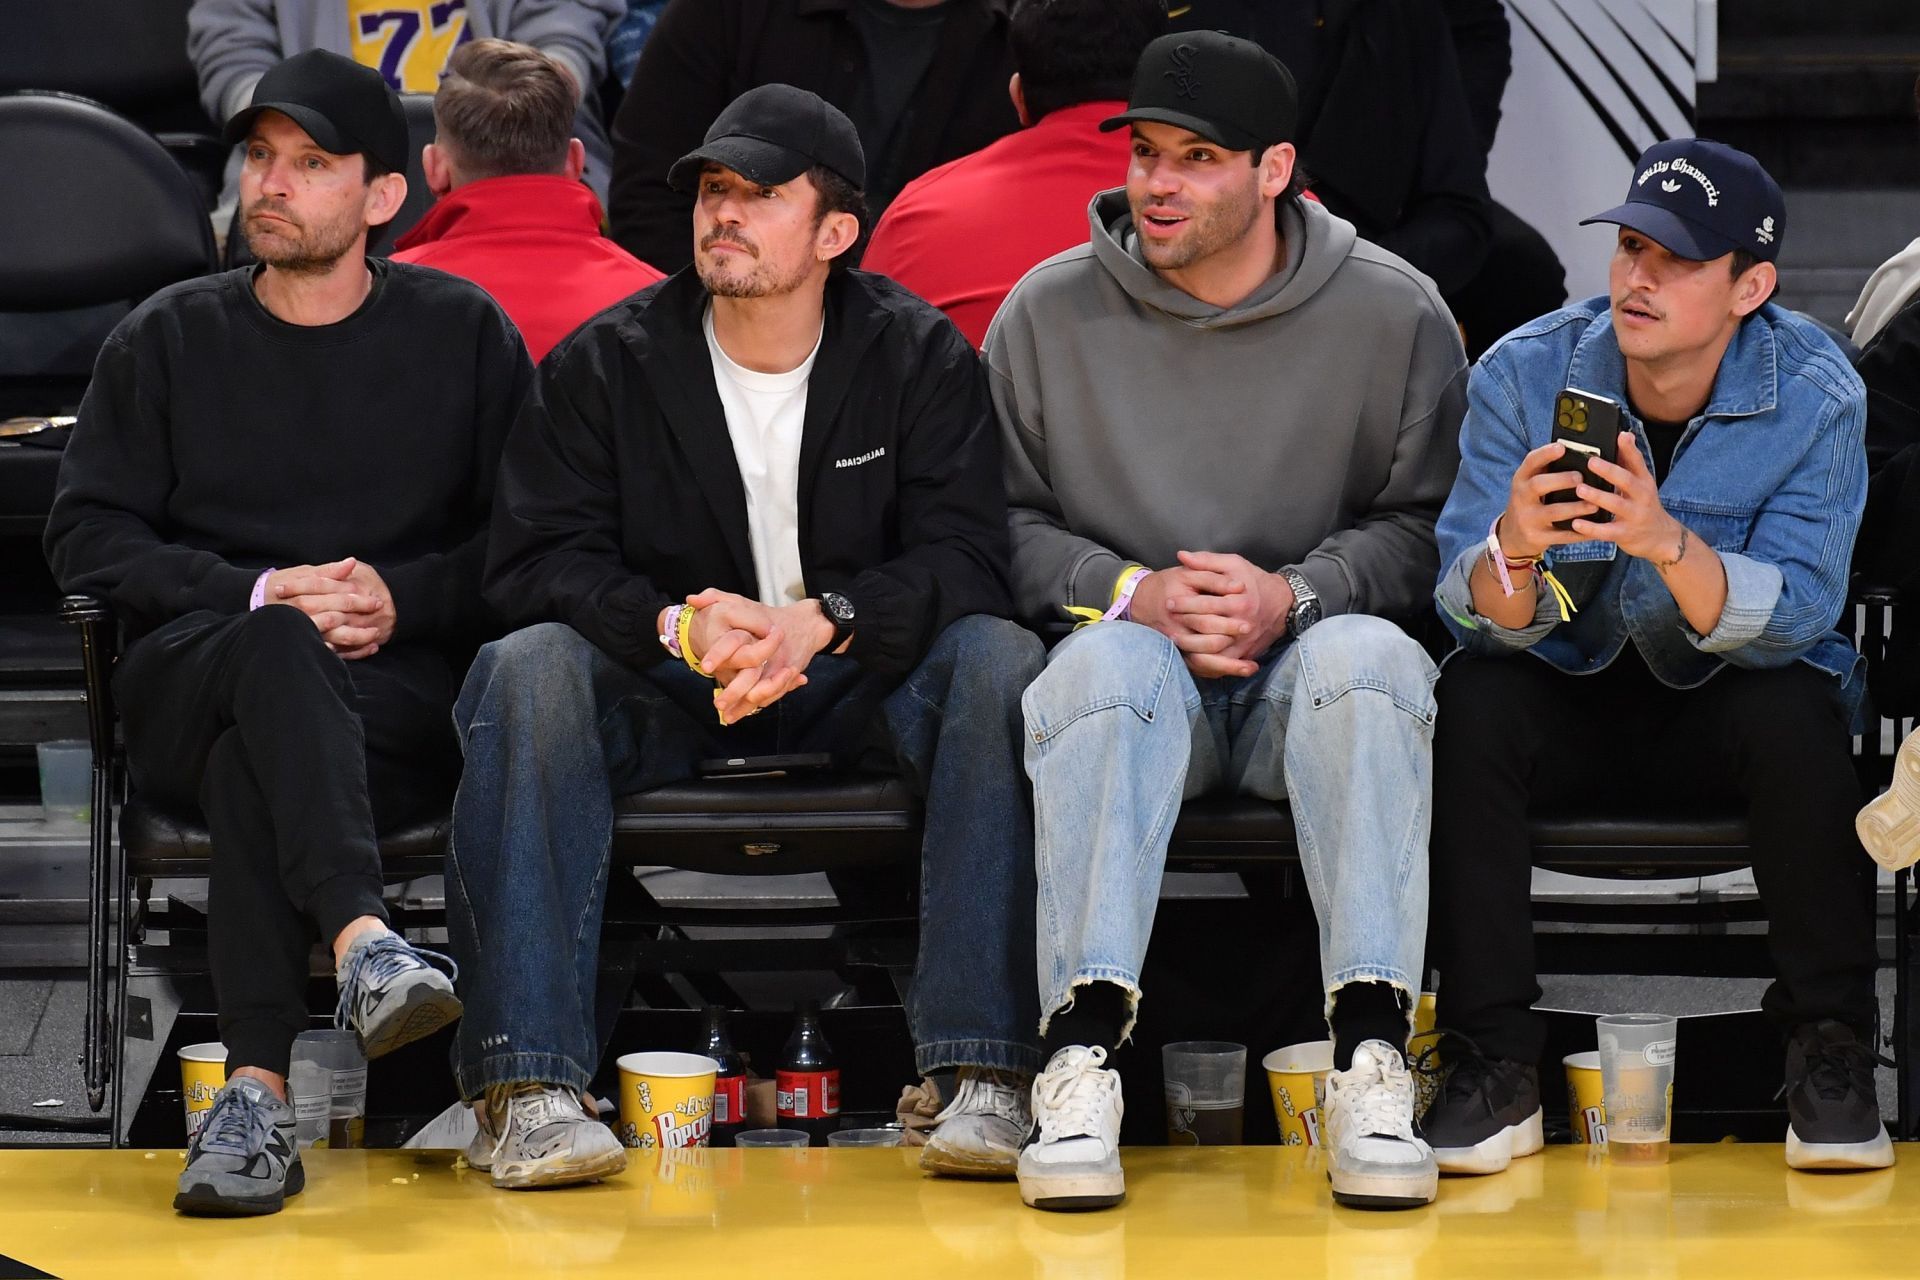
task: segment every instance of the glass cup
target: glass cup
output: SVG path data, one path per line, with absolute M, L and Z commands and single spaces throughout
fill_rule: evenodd
M 775 1128 L 742 1131 L 735 1136 L 735 1146 L 742 1148 L 806 1148 L 809 1144 L 809 1136 L 805 1131 Z
M 1664 1015 L 1629 1014 L 1600 1016 L 1597 1020 L 1598 1047 L 1609 1158 L 1619 1164 L 1658 1164 L 1667 1161 L 1670 1144 L 1677 1018 Z
M 1164 1045 L 1163 1054 L 1168 1142 L 1172 1145 L 1236 1145 L 1243 1140 L 1245 1079 L 1247 1050 L 1244 1045 L 1229 1042 L 1191 1041 Z

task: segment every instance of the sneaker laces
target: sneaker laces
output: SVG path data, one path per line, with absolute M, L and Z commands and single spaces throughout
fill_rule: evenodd
M 488 1122 L 497 1126 L 491 1157 L 497 1161 L 514 1129 L 515 1102 L 520 1102 L 519 1109 L 525 1112 L 525 1127 L 530 1130 L 555 1120 L 592 1118 L 585 1104 L 574 1091 L 562 1086 L 530 1082 L 512 1082 L 488 1087 L 486 1091 Z
M 1337 1108 L 1346 1115 L 1358 1135 L 1412 1139 L 1412 1076 L 1404 1064 L 1375 1059 L 1375 1070 L 1370 1079 L 1363 1076 L 1350 1085 L 1343 1078 L 1355 1075 L 1353 1069 L 1332 1074 L 1343 1079 L 1341 1088 L 1329 1087 L 1329 1096 L 1338 1098 Z
M 1495 1110 L 1492 1095 L 1486 1084 L 1496 1073 L 1495 1063 L 1469 1036 L 1450 1029 L 1436 1029 L 1430 1042 L 1423 1047 L 1411 1067 L 1411 1073 L 1438 1080 L 1433 1106 L 1435 1110 L 1448 1101 L 1463 1101 L 1478 1096 L 1490 1116 Z
M 211 1151 L 223 1154 L 246 1155 L 265 1147 L 265 1134 L 272 1132 L 274 1121 L 267 1104 L 251 1089 L 232 1087 L 222 1091 L 195 1142 L 196 1151 Z
M 343 1031 L 353 1029 L 351 1016 L 354 994 L 364 988 L 370 990 L 429 960 L 437 960 L 445 965 L 452 980 L 458 980 L 458 965 L 451 958 L 440 953 L 414 946 L 398 933 L 385 932 L 351 948 L 346 961 L 347 967 L 338 980 L 339 991 L 335 1014 L 335 1028 Z
M 1099 1127 L 1096 1115 L 1119 1088 L 1117 1076 L 1102 1070 L 1107 1057 L 1105 1048 L 1075 1046 L 1062 1050 L 1034 1084 L 1035 1109 L 1041 1121 L 1042 1137 L 1066 1138 L 1097 1135 Z
M 1029 1121 L 1021 1100 L 1027 1082 L 1014 1072 L 990 1068 L 963 1068 L 959 1075 L 955 1098 L 936 1116 L 936 1124 L 962 1114 L 996 1115 L 1020 1127 Z
M 1890 1068 L 1896 1067 L 1896 1063 L 1857 1040 L 1835 1044 L 1810 1039 L 1804 1046 L 1803 1075 L 1785 1080 L 1774 1096 L 1774 1101 L 1780 1101 L 1803 1079 L 1816 1096 L 1826 1101 L 1843 1100 L 1849 1092 L 1858 1091 L 1874 1098 L 1872 1071 L 1876 1064 Z

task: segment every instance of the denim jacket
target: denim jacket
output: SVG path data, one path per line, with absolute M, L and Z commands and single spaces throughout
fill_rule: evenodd
M 1792 312 L 1768 303 L 1742 323 L 1725 354 L 1706 409 L 1686 424 L 1659 494 L 1666 510 L 1714 548 L 1725 566 L 1728 596 L 1718 625 L 1706 636 L 1692 629 L 1654 567 L 1601 540 L 1554 547 L 1546 561 L 1579 610 L 1563 623 L 1551 592 L 1540 591 L 1533 623 L 1516 631 L 1473 611 L 1468 575 L 1485 550 L 1490 525 L 1507 505 L 1512 475 L 1527 452 L 1549 442 L 1556 393 L 1569 385 L 1613 398 L 1653 471 L 1645 428 L 1627 404 L 1625 369 L 1603 296 L 1551 313 L 1508 335 L 1486 353 L 1471 375 L 1458 476 L 1436 527 L 1443 572 L 1435 594 L 1440 614 L 1462 649 L 1491 656 L 1527 650 L 1569 675 L 1591 674 L 1610 665 L 1631 637 L 1656 677 L 1673 689 L 1697 688 L 1726 664 L 1765 669 L 1803 660 L 1833 677 L 1836 697 L 1849 719 L 1857 717 L 1864 689 L 1863 662 L 1836 626 L 1848 599 L 1850 558 L 1865 499 L 1864 387 L 1824 332 Z

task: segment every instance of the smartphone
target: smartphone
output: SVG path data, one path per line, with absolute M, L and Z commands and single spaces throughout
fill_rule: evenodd
M 702 759 L 696 765 L 698 776 L 709 778 L 782 777 L 797 773 L 832 770 L 835 758 L 829 753 L 801 753 Z
M 1612 485 L 1593 473 L 1590 462 L 1596 457 L 1611 463 L 1617 462 L 1617 444 L 1621 420 L 1619 404 L 1612 399 L 1574 387 L 1567 387 L 1557 394 L 1551 439 L 1565 445 L 1565 453 L 1548 467 L 1549 471 L 1577 473 L 1583 483 L 1608 492 L 1614 491 Z M 1583 518 L 1597 524 L 1611 522 L 1613 514 L 1603 509 Z M 1573 501 L 1570 489 L 1549 494 L 1553 501 Z M 1554 522 L 1554 528 L 1563 531 L 1571 529 L 1572 520 Z

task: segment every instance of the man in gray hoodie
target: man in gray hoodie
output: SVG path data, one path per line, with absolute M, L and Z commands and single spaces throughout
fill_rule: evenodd
M 1291 141 L 1298 107 L 1290 73 L 1256 45 L 1215 32 L 1163 36 L 1142 55 L 1127 111 L 1102 127 L 1132 129 L 1127 186 L 1093 199 L 1090 243 L 1041 263 L 1008 296 L 984 348 L 1006 447 L 1016 605 L 1029 621 L 1083 620 L 1023 698 L 1036 815 L 1042 1029 L 1049 1064 L 1033 1088 L 1035 1128 L 1018 1162 L 1023 1199 L 1039 1208 L 1096 1208 L 1125 1194 L 1117 1153 L 1121 1089 L 1105 1055 L 1130 1033 L 1171 827 L 1182 800 L 1216 790 L 1291 802 L 1307 885 L 1318 913 L 1324 982 L 1337 1052 L 1322 1123 L 1335 1198 L 1345 1203 L 1409 1207 L 1434 1199 L 1435 1159 L 1413 1128 L 1413 1088 L 1403 1056 L 1425 943 L 1433 664 L 1388 617 L 1418 615 L 1438 566 L 1433 524 L 1455 471 L 1467 368 L 1455 325 L 1430 281 L 1301 194 Z

